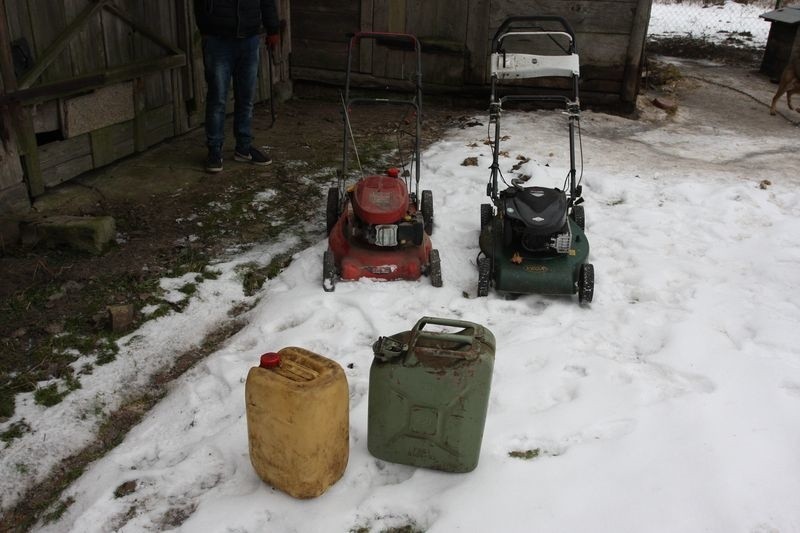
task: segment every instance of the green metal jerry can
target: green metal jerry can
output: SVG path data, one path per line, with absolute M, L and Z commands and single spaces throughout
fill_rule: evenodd
M 373 345 L 374 358 L 370 371 L 368 410 L 368 449 L 375 457 L 391 462 L 452 472 L 469 472 L 477 466 L 487 411 L 496 345 L 494 335 L 481 325 L 459 320 L 424 317 L 411 330 L 387 337 L 380 337 Z M 436 330 L 423 330 L 428 325 L 441 327 Z M 443 331 L 441 326 L 451 329 Z

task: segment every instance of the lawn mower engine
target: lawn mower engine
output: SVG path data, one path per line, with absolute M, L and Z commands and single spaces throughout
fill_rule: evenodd
M 374 175 L 361 179 L 349 192 L 355 216 L 351 224 L 352 237 L 368 244 L 383 247 L 392 247 L 412 244 L 419 247 L 424 241 L 424 223 L 422 215 L 416 208 L 409 195 L 405 182 L 397 177 L 398 173 L 396 169 L 390 169 L 385 176 Z
M 533 187 L 510 187 L 500 193 L 500 203 L 503 220 L 503 239 L 506 246 L 517 243 L 526 251 L 541 254 L 565 254 L 569 252 L 572 244 L 572 234 L 568 220 L 568 204 L 565 192 L 555 188 Z

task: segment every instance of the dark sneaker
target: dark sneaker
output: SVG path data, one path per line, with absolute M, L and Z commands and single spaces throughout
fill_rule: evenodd
M 205 170 L 210 173 L 217 173 L 223 170 L 223 162 L 221 154 L 217 152 L 210 150 L 205 164 Z
M 242 162 L 247 162 L 255 165 L 264 166 L 271 164 L 272 160 L 270 156 L 267 152 L 263 152 L 251 146 L 244 154 L 237 149 L 234 153 L 234 160 Z

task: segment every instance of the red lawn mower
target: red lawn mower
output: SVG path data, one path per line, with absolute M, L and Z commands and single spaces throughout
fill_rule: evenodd
M 334 291 L 336 280 L 356 280 L 364 277 L 388 280 L 415 280 L 426 274 L 434 287 L 442 286 L 441 265 L 438 251 L 432 248 L 430 237 L 433 231 L 433 199 L 431 190 L 419 191 L 420 170 L 421 88 L 421 55 L 420 44 L 414 36 L 405 34 L 362 32 L 351 36 L 348 47 L 348 58 L 343 103 L 344 124 L 343 163 L 336 187 L 329 188 L 326 209 L 326 221 L 330 247 L 323 256 L 323 287 L 326 292 Z M 391 168 L 382 175 L 365 175 L 362 168 L 360 178 L 347 188 L 349 144 L 352 139 L 355 146 L 350 117 L 353 106 L 364 104 L 385 104 L 409 107 L 414 116 L 414 132 L 404 132 L 412 137 L 412 159 L 398 168 Z M 351 97 L 351 76 L 353 51 L 362 39 L 371 39 L 378 45 L 414 52 L 416 63 L 413 99 Z

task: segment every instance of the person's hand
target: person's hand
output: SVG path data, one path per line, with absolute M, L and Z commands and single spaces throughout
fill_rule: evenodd
M 274 34 L 272 35 L 268 35 L 266 38 L 266 43 L 269 48 L 273 50 L 277 49 L 280 43 L 280 35 L 278 34 Z

